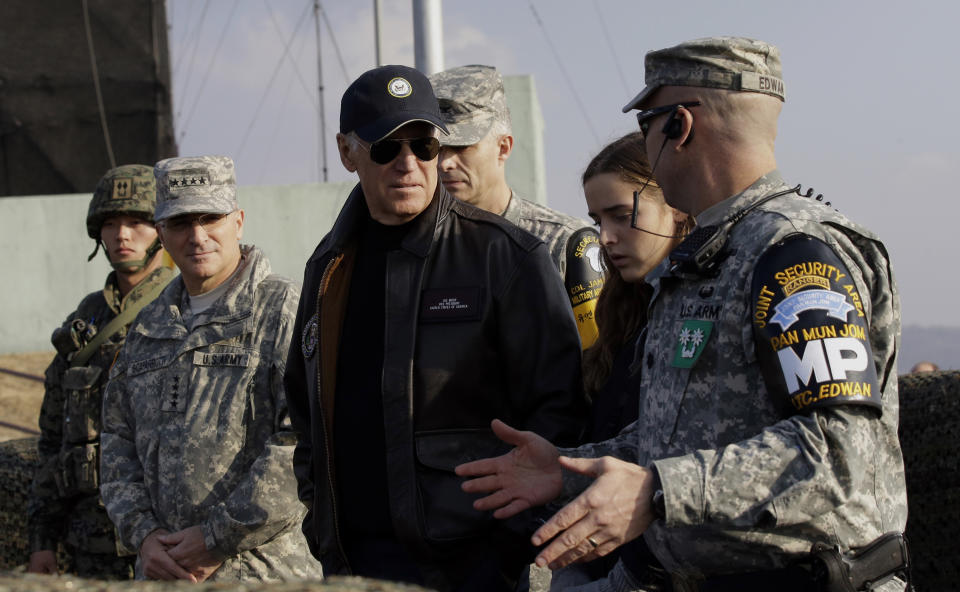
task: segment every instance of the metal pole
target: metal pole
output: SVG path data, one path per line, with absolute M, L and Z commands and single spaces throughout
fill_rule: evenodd
M 327 151 L 324 98 L 324 89 L 322 71 L 320 24 L 320 7 L 319 0 L 314 0 L 315 31 L 316 37 L 318 80 L 319 125 L 319 136 L 318 140 L 321 154 L 322 169 L 321 178 L 324 183 L 328 182 Z
M 441 0 L 413 0 L 414 43 L 415 55 L 415 67 L 427 75 L 435 73 L 444 69 L 443 54 L 442 27 Z
M 382 13 L 380 0 L 374 0 L 374 12 L 375 54 L 376 66 L 378 67 L 383 66 L 381 36 L 381 29 Z

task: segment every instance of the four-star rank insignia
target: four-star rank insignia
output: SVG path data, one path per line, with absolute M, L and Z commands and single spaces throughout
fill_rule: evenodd
M 677 336 L 677 341 L 672 366 L 680 368 L 691 368 L 702 353 L 712 330 L 713 322 L 700 320 L 687 320 L 682 325 Z
M 169 172 L 168 185 L 171 190 L 174 190 L 186 187 L 190 187 L 205 186 L 210 184 L 210 174 L 205 168 L 198 168 L 194 169 L 182 169 Z

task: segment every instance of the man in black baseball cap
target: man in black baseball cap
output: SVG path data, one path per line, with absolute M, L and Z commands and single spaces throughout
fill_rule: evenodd
M 349 86 L 342 97 L 340 123 L 340 134 L 354 133 L 366 142 L 375 142 L 389 135 L 405 124 L 413 122 L 423 122 L 432 124 L 446 134 L 448 131 L 440 116 L 438 101 L 429 80 L 418 70 L 404 66 L 385 66 L 367 71 Z
M 528 530 L 496 521 L 472 508 L 473 498 L 461 490 L 454 465 L 502 450 L 488 426 L 494 417 L 505 416 L 542 435 L 571 443 L 579 435 L 585 404 L 581 392 L 578 334 L 572 311 L 546 245 L 501 217 L 454 199 L 438 181 L 438 130 L 446 133 L 432 85 L 423 74 L 405 66 L 386 66 L 365 72 L 344 93 L 337 141 L 342 164 L 360 177 L 334 225 L 306 265 L 303 291 L 285 375 L 291 419 L 299 438 L 294 463 L 301 499 L 310 509 L 302 528 L 326 574 L 348 573 L 424 584 L 440 591 L 508 591 L 532 556 Z

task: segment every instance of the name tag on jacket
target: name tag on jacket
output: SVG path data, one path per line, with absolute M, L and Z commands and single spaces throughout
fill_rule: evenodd
M 479 319 L 481 315 L 481 287 L 466 287 L 464 288 L 441 288 L 426 290 L 422 294 L 420 314 L 421 322 L 436 322 L 474 320 Z

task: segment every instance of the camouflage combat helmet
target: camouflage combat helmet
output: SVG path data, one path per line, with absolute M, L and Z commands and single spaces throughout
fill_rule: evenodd
M 121 166 L 108 170 L 98 182 L 89 206 L 86 222 L 88 235 L 97 242 L 97 247 L 87 260 L 91 260 L 95 256 L 101 245 L 100 233 L 103 223 L 111 215 L 122 214 L 137 217 L 152 222 L 156 203 L 156 185 L 152 166 L 132 164 Z M 119 264 L 110 263 L 117 269 L 143 266 L 160 248 L 159 239 L 147 251 L 145 260 Z
M 109 216 L 116 214 L 123 214 L 141 217 L 149 221 L 153 221 L 156 199 L 155 180 L 152 166 L 134 164 L 121 166 L 108 170 L 98 182 L 89 206 L 86 222 L 88 235 L 95 240 L 99 240 L 102 223 Z

